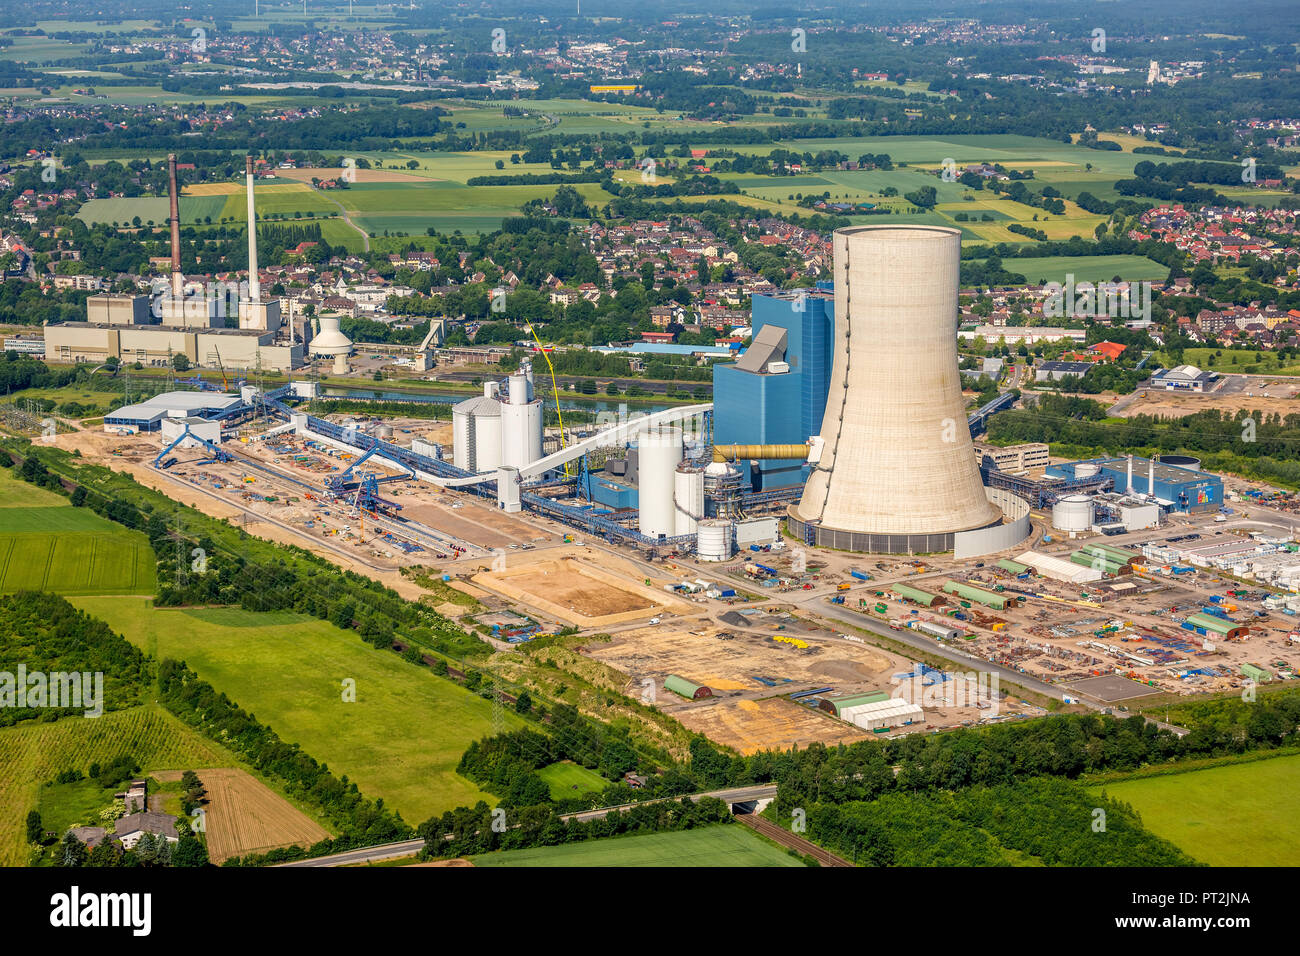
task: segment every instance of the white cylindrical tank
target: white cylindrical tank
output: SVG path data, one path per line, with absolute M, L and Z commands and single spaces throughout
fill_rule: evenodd
M 1098 465 L 1094 463 L 1084 463 L 1076 466 L 1074 470 L 1074 475 L 1076 479 L 1089 478 L 1097 476 L 1100 470 Z
M 461 403 L 453 408 L 453 462 L 456 468 L 468 471 L 472 470 L 471 465 L 474 456 L 472 422 L 472 416 L 468 410 L 461 407 L 466 403 Z
M 522 405 L 529 403 L 529 383 L 526 375 L 522 373 L 516 373 L 509 376 L 508 391 L 508 399 L 511 404 Z
M 652 537 L 673 536 L 676 532 L 676 516 L 674 504 L 675 469 L 682 459 L 682 431 L 678 426 L 662 426 L 643 433 L 638 440 L 639 528 L 641 533 Z
M 714 519 L 699 521 L 697 535 L 697 557 L 703 561 L 726 561 L 732 556 L 732 527 L 730 521 Z
M 516 395 L 521 397 L 527 394 L 527 381 L 521 376 L 512 376 L 510 382 L 510 393 L 511 401 L 500 404 L 502 442 L 501 464 L 521 468 L 542 457 L 543 428 L 542 401 L 513 402 Z M 521 388 L 516 392 L 516 378 L 520 378 Z
M 1093 502 L 1089 497 L 1082 495 L 1071 495 L 1060 498 L 1053 506 L 1051 519 L 1053 528 L 1069 532 L 1079 532 L 1086 531 L 1092 526 L 1094 518 Z
M 494 471 L 501 465 L 502 439 L 501 414 L 502 404 L 494 398 L 485 396 L 468 399 L 453 407 L 453 461 L 457 468 L 476 473 Z
M 698 521 L 704 517 L 704 470 L 700 466 L 683 463 L 677 467 L 674 479 L 675 521 L 675 535 L 679 536 L 692 534 L 696 532 Z
M 501 466 L 502 438 L 502 421 L 499 403 L 493 403 L 498 406 L 495 412 L 486 409 L 482 412 L 474 414 L 474 439 L 475 457 L 473 470 L 477 473 L 495 471 Z

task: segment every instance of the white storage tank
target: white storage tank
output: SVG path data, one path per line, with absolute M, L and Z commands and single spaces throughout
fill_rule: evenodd
M 696 533 L 698 521 L 704 517 L 704 471 L 702 466 L 683 463 L 676 468 L 674 482 L 675 514 L 675 535 L 680 536 Z
M 674 536 L 676 532 L 676 513 L 674 505 L 675 471 L 682 458 L 682 430 L 676 426 L 662 426 L 645 432 L 638 439 L 638 500 L 640 532 L 651 537 Z
M 699 521 L 697 535 L 697 557 L 703 561 L 724 561 L 729 559 L 733 553 L 731 521 L 715 519 Z
M 542 402 L 535 397 L 530 364 L 526 360 L 518 372 L 511 374 L 500 406 L 502 443 L 501 464 L 521 468 L 543 457 L 543 441 L 544 435 Z
M 1053 505 L 1051 522 L 1054 529 L 1070 532 L 1083 532 L 1090 529 L 1094 521 L 1094 511 L 1092 499 L 1084 495 L 1070 495 L 1061 498 Z
M 1098 465 L 1094 463 L 1083 463 L 1075 466 L 1074 471 L 1074 475 L 1076 479 L 1080 479 L 1096 477 L 1099 473 L 1100 469 Z
M 453 461 L 456 467 L 475 473 L 494 471 L 500 466 L 502 445 L 501 432 L 501 403 L 487 394 L 458 403 L 453 409 Z

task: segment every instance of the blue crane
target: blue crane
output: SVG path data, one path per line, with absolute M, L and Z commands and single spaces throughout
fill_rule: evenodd
M 408 469 L 406 474 L 380 476 L 368 473 L 363 476 L 353 477 L 353 472 L 366 461 L 382 449 L 382 444 L 377 441 L 371 447 L 349 464 L 347 468 L 337 476 L 332 476 L 327 479 L 327 486 L 331 491 L 338 493 L 357 484 L 361 478 L 377 483 L 408 479 L 414 477 L 414 473 Z
M 212 458 L 220 462 L 228 462 L 232 460 L 232 456 L 210 441 L 192 433 L 187 423 L 181 434 L 163 448 L 153 462 L 155 468 L 165 469 L 176 463 L 175 458 L 165 461 L 166 456 L 187 438 L 192 439 L 212 453 Z

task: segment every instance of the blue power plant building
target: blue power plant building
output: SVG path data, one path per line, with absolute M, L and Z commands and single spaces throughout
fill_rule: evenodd
M 1129 486 L 1130 467 L 1128 458 L 1099 458 L 1051 465 L 1045 471 L 1046 477 L 1071 479 L 1099 474 L 1112 477 L 1116 492 L 1130 491 L 1140 495 L 1152 495 L 1163 508 L 1174 512 L 1191 513 L 1218 510 L 1223 504 L 1224 485 L 1221 476 L 1135 456 L 1131 461 L 1131 490 Z
M 831 282 L 820 282 L 815 289 L 783 292 L 773 295 L 756 295 L 752 297 L 751 342 L 744 355 L 734 363 L 713 366 L 714 434 L 717 444 L 801 444 L 820 432 L 829 389 L 833 345 L 834 301 Z M 799 462 L 774 460 L 757 463 L 739 462 L 755 491 L 798 485 L 807 478 L 807 466 Z

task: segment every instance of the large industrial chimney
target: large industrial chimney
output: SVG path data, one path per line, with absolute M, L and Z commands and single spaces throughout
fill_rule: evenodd
M 181 270 L 179 209 L 176 154 L 168 154 L 169 196 L 169 212 L 171 255 L 171 276 L 173 308 L 179 311 L 184 294 L 184 282 Z
M 869 226 L 840 229 L 834 233 L 835 347 L 828 398 L 821 431 L 824 447 L 798 503 L 789 509 L 791 528 L 809 543 L 848 550 L 905 553 L 952 550 L 954 533 L 996 525 L 1003 516 L 986 495 L 976 462 L 961 391 L 956 340 L 961 233 L 956 229 L 924 226 Z
M 252 303 L 260 302 L 260 286 L 258 270 L 255 205 L 254 198 L 254 161 L 252 155 L 245 155 L 246 163 L 245 167 L 246 181 L 249 255 L 249 296 Z

